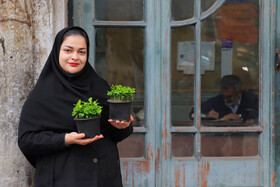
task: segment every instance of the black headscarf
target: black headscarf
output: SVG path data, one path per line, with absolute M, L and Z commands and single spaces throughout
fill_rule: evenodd
M 85 32 L 81 27 L 67 27 L 60 31 L 57 35 L 51 52 L 44 67 L 34 88 L 28 97 L 23 107 L 20 120 L 18 136 L 19 140 L 27 133 L 33 132 L 50 131 L 57 133 L 61 133 L 77 131 L 72 115 L 73 104 L 74 104 L 80 99 L 86 101 L 89 97 L 93 97 L 93 99 L 97 99 L 101 105 L 107 105 L 107 92 L 109 89 L 107 82 L 98 76 L 87 60 L 84 68 L 79 72 L 75 74 L 71 74 L 64 71 L 59 64 L 59 53 L 63 38 L 66 32 L 72 29 L 79 29 Z M 87 39 L 87 55 L 89 52 L 89 41 L 86 33 Z M 24 153 L 28 160 L 32 163 L 32 158 L 30 158 Z

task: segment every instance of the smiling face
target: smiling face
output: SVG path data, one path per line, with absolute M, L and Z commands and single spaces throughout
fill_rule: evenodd
M 80 72 L 84 67 L 86 63 L 87 59 L 87 48 L 86 41 L 84 37 L 79 35 L 70 35 L 65 38 L 61 45 L 59 55 L 59 63 L 63 70 L 71 74 L 74 74 Z

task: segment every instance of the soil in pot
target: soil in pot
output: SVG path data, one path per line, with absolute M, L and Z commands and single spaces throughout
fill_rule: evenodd
M 100 118 L 93 118 L 91 119 L 75 119 L 77 128 L 79 133 L 85 133 L 85 138 L 92 138 L 96 136 L 96 135 L 100 135 Z
M 122 121 L 128 121 L 130 120 L 131 110 L 131 102 L 120 102 L 110 101 L 109 99 L 109 119 L 111 119 L 115 121 L 117 120 Z

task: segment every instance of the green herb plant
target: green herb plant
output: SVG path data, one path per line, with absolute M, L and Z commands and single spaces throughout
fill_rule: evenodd
M 132 101 L 134 99 L 135 89 L 136 88 L 127 87 L 129 86 L 117 85 L 112 85 L 111 88 L 111 90 L 107 92 L 107 94 L 110 98 L 110 101 Z
M 73 109 L 72 116 L 75 116 L 75 119 L 89 119 L 99 117 L 101 116 L 102 108 L 102 106 L 99 106 L 99 104 L 97 100 L 93 101 L 91 96 L 88 100 L 88 102 L 85 102 L 80 100 L 75 104 L 74 105 L 75 107 Z

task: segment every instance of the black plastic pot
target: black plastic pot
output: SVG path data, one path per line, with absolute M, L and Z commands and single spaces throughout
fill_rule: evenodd
M 100 116 L 99 118 L 85 119 L 75 119 L 77 128 L 79 133 L 85 133 L 85 138 L 92 138 L 96 136 L 96 135 L 100 135 Z
M 111 119 L 115 121 L 117 120 L 122 121 L 128 121 L 130 120 L 131 110 L 131 102 L 120 102 L 112 101 L 108 100 L 109 104 L 109 119 Z

